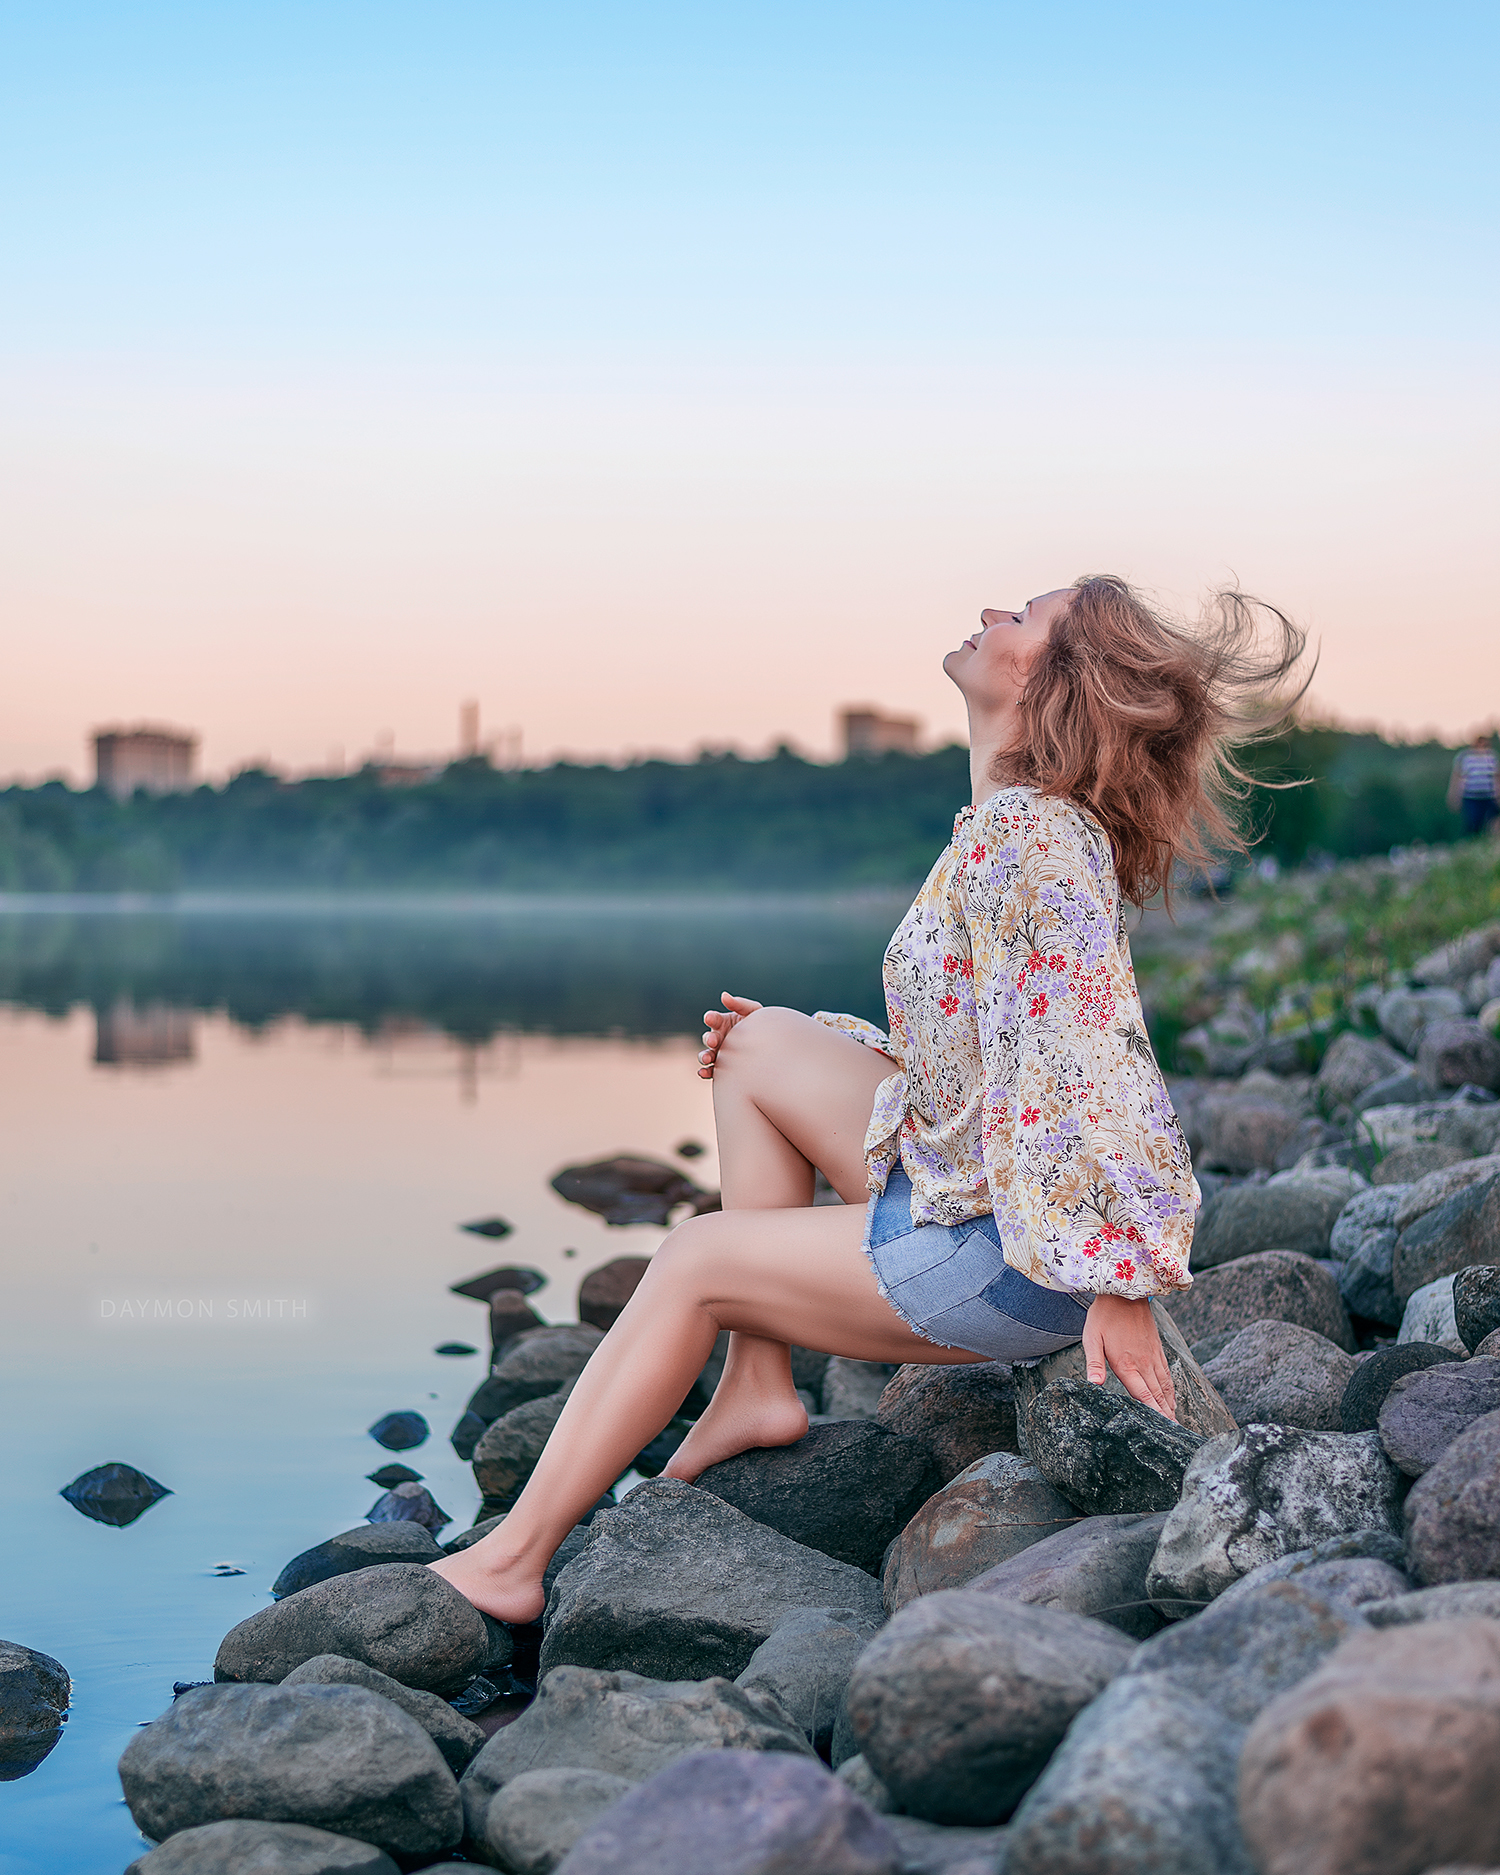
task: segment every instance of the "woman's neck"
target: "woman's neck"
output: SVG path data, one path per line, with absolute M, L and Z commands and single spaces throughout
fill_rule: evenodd
M 969 708 L 969 721 L 971 800 L 978 807 L 1008 782 L 1006 756 L 1016 745 L 1021 727 L 1021 716 L 1016 705 L 1008 705 L 1001 709 L 981 713 Z

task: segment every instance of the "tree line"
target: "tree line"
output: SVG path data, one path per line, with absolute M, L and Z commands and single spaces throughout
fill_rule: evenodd
M 783 747 L 764 761 L 715 752 L 684 763 L 653 759 L 617 767 L 566 762 L 517 771 L 491 769 L 483 760 L 458 761 L 419 787 L 386 788 L 375 771 L 291 781 L 250 769 L 220 787 L 123 801 L 58 782 L 0 790 L 0 890 L 31 892 L 168 892 L 180 889 L 415 889 L 624 890 L 660 887 L 819 889 L 911 884 L 923 878 L 969 792 L 966 750 L 953 745 L 930 753 L 814 763 Z M 1458 838 L 1459 826 L 1444 799 L 1454 751 L 1439 743 L 1403 744 L 1337 728 L 1300 725 L 1250 750 L 1245 763 L 1257 783 L 1299 782 L 1289 789 L 1255 785 L 1243 811 L 1255 852 L 1292 866 L 1316 857 L 1347 858 Z

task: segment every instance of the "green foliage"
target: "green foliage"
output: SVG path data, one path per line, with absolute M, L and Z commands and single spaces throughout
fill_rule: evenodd
M 575 889 L 687 886 L 807 889 L 915 883 L 925 875 L 969 792 L 966 751 L 952 746 L 929 754 L 813 764 L 784 749 L 763 762 L 720 753 L 689 762 L 645 761 L 618 768 L 569 764 L 509 773 L 462 761 L 419 788 L 382 788 L 374 772 L 288 783 L 261 771 L 244 772 L 222 788 L 117 803 L 99 791 L 72 791 L 60 783 L 0 791 L 0 891 L 166 892 L 181 887 L 232 889 L 430 888 Z M 1310 779 L 1305 787 L 1253 789 L 1246 820 L 1264 850 L 1289 865 L 1318 853 L 1347 858 L 1456 837 L 1459 824 L 1443 803 L 1452 754 L 1438 744 L 1402 745 L 1334 729 L 1299 727 L 1251 752 L 1248 766 L 1260 782 Z

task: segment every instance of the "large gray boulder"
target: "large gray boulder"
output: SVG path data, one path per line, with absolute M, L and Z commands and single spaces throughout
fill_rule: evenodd
M 1341 1402 L 1341 1431 L 1351 1433 L 1378 1429 L 1380 1411 L 1391 1388 L 1402 1375 L 1461 1358 L 1450 1349 L 1428 1342 L 1412 1342 L 1378 1349 L 1357 1363 Z
M 870 1419 L 838 1421 L 812 1427 L 802 1439 L 786 1447 L 753 1449 L 705 1470 L 697 1481 L 698 1488 L 734 1506 L 747 1516 L 798 1543 L 875 1575 L 886 1547 L 941 1482 L 925 1443 L 886 1430 Z
M 42 1761 L 60 1739 L 63 1722 L 69 1708 L 71 1685 L 67 1670 L 51 1656 L 17 1643 L 0 1642 L 0 1782 L 26 1775 Z
M 988 1570 L 967 1584 L 969 1590 L 1009 1600 L 1093 1617 L 1134 1638 L 1144 1638 L 1160 1629 L 1163 1618 L 1146 1596 L 1146 1577 L 1168 1513 L 1081 1518 L 1069 1529 L 1047 1537 L 1006 1562 Z
M 1461 1433 L 1413 1486 L 1405 1502 L 1407 1548 L 1414 1577 L 1425 1586 L 1500 1577 L 1500 1411 L 1477 1420 Z
M 1448 1863 L 1493 1865 L 1500 1860 L 1500 1806 L 1495 1803 L 1494 1774 L 1500 1751 L 1500 1625 L 1473 1619 L 1356 1632 L 1314 1673 L 1265 1708 L 1249 1732 L 1241 1759 L 1239 1805 L 1244 1832 L 1261 1875 L 1306 1875 L 1307 1871 L 1423 1871 Z
M 875 1421 L 886 1430 L 917 1439 L 927 1447 L 942 1482 L 946 1483 L 977 1459 L 995 1451 L 1017 1451 L 1016 1418 L 1011 1364 L 987 1362 L 964 1365 L 903 1365 L 883 1389 Z
M 1193 1235 L 1192 1264 L 1195 1273 L 1252 1254 L 1278 1249 L 1298 1252 L 1318 1259 L 1328 1256 L 1332 1230 L 1344 1207 L 1366 1187 L 1363 1178 L 1339 1166 L 1304 1172 L 1284 1171 L 1262 1184 L 1231 1185 L 1213 1195 L 1204 1206 Z
M 1242 1329 L 1205 1367 L 1206 1374 L 1238 1424 L 1269 1423 L 1296 1426 L 1312 1430 L 1340 1430 L 1342 1397 L 1355 1370 L 1354 1359 L 1325 1337 L 1291 1322 L 1261 1321 Z
M 357 1685 L 388 1699 L 411 1717 L 429 1734 L 454 1774 L 459 1775 L 485 1742 L 485 1731 L 434 1694 L 410 1688 L 363 1663 L 338 1655 L 324 1654 L 304 1662 L 283 1678 L 281 1685 Z
M 1416 1052 L 1422 1029 L 1427 1023 L 1464 1016 L 1463 997 L 1455 991 L 1441 988 L 1411 989 L 1397 987 L 1387 991 L 1376 1007 L 1376 1019 L 1383 1033 L 1408 1057 Z
M 1025 1409 L 1024 1432 L 1029 1451 L 1040 1472 L 1066 1499 L 1090 1516 L 1166 1510 L 1177 1503 L 1188 1464 L 1205 1440 L 1135 1400 L 1117 1397 L 1085 1381 L 1063 1380 L 1047 1385 Z
M 277 1599 L 287 1597 L 315 1584 L 384 1563 L 429 1563 L 443 1554 L 432 1532 L 417 1522 L 400 1521 L 358 1525 L 304 1551 L 287 1563 L 271 1587 Z
M 1301 1117 L 1295 1108 L 1280 1100 L 1251 1093 L 1220 1100 L 1212 1111 L 1202 1165 L 1236 1175 L 1274 1167 L 1281 1152 L 1296 1131 Z
M 1014 1814 L 1008 1839 L 1004 1875 L 1254 1875 L 1239 1829 L 1234 1800 L 1235 1765 L 1244 1730 L 1205 1701 L 1179 1690 L 1162 1675 L 1120 1677 L 1079 1715 L 1047 1767 Z
M 496 1866 L 514 1875 L 550 1875 L 572 1847 L 608 1810 L 636 1787 L 629 1780 L 601 1771 L 562 1766 L 520 1773 L 495 1792 L 484 1814 L 482 1846 Z
M 734 1683 L 743 1690 L 773 1697 L 798 1726 L 820 1757 L 831 1753 L 834 1730 L 854 1664 L 876 1630 L 850 1610 L 798 1609 L 783 1618 Z
M 1335 1039 L 1325 1054 L 1315 1082 L 1319 1104 L 1332 1115 L 1351 1106 L 1366 1089 L 1382 1079 L 1406 1069 L 1409 1065 L 1407 1058 L 1385 1042 L 1346 1032 Z
M 854 1743 L 899 1807 L 931 1821 L 977 1825 L 1001 1822 L 1036 1777 L 1075 1717 L 1124 1668 L 1134 1645 L 1116 1630 L 1083 1617 L 964 1590 L 949 1590 L 920 1598 L 900 1611 L 859 1657 L 849 1683 L 846 1705 Z
M 1490 1153 L 1476 1157 L 1461 1158 L 1441 1169 L 1430 1172 L 1406 1186 L 1393 1188 L 1403 1193 L 1394 1213 L 1393 1222 L 1398 1233 L 1460 1191 L 1500 1173 L 1500 1155 Z
M 604 1772 L 636 1784 L 684 1754 L 727 1749 L 811 1755 L 811 1747 L 798 1726 L 775 1703 L 717 1677 L 699 1681 L 663 1682 L 632 1674 L 562 1666 L 542 1680 L 536 1699 L 516 1721 L 498 1730 L 466 1770 L 461 1783 L 467 1837 L 482 1841 L 487 1809 L 493 1794 L 523 1772 L 567 1767 Z
M 1172 1315 L 1157 1298 L 1150 1307 L 1174 1389 L 1177 1422 L 1186 1430 L 1206 1437 L 1235 1429 L 1235 1422 L 1204 1373 Z M 1026 1415 L 1031 1403 L 1045 1387 L 1062 1380 L 1086 1383 L 1087 1361 L 1081 1344 L 1075 1344 L 1041 1360 L 1016 1367 L 1012 1373 L 1017 1415 L 1017 1446 L 1022 1456 L 1029 1456 L 1025 1438 Z M 1121 1381 L 1110 1371 L 1101 1390 L 1119 1401 L 1130 1399 Z
M 1436 1364 L 1399 1377 L 1393 1384 L 1380 1411 L 1377 1429 L 1388 1457 L 1409 1477 L 1421 1477 L 1468 1426 L 1488 1413 L 1500 1411 L 1500 1358 L 1479 1357 Z
M 184 1829 L 129 1865 L 124 1875 L 397 1875 L 397 1864 L 375 1845 L 299 1824 L 232 1819 Z
M 1500 1087 L 1500 1042 L 1476 1020 L 1461 1016 L 1430 1022 L 1421 1032 L 1417 1050 L 1418 1076 L 1425 1090 L 1436 1096 L 1469 1084 L 1493 1090 Z
M 223 1639 L 215 1663 L 215 1680 L 278 1683 L 296 1667 L 318 1655 L 337 1654 L 363 1662 L 403 1684 L 447 1696 L 459 1691 L 491 1657 L 491 1642 L 484 1620 L 467 1598 L 429 1568 L 416 1564 L 390 1564 L 339 1576 L 300 1591 L 242 1621 Z
M 1007 1875 L 1059 1875 L 1062 1870 L 1094 1875 L 1251 1875 L 1236 1813 L 1236 1762 L 1246 1726 L 1269 1702 L 1317 1668 L 1360 1622 L 1354 1611 L 1293 1583 L 1275 1583 L 1162 1632 L 1139 1648 L 1122 1674 L 1080 1718 L 1014 1818 L 1006 1863 Z
M 902 1875 L 904 1857 L 890 1825 L 816 1762 L 729 1751 L 691 1757 L 667 1768 L 611 1808 L 558 1865 L 561 1875 L 742 1875 Z
M 1473 1265 L 1489 1265 L 1500 1262 L 1500 1174 L 1458 1191 L 1400 1232 L 1393 1252 L 1392 1279 L 1396 1298 L 1404 1304 L 1416 1290 Z
M 1335 1277 L 1325 1264 L 1295 1252 L 1276 1250 L 1241 1258 L 1196 1276 L 1192 1288 L 1171 1298 L 1166 1308 L 1190 1345 L 1226 1329 L 1240 1330 L 1255 1321 L 1268 1319 L 1289 1321 L 1317 1332 L 1351 1354 L 1355 1348 L 1353 1335 Z
M 707 1492 L 674 1480 L 659 1479 L 636 1487 L 617 1508 L 595 1522 L 580 1553 L 558 1577 L 547 1603 L 541 1674 L 565 1663 L 631 1671 L 659 1679 L 736 1677 L 784 1616 L 799 1608 L 847 1608 L 874 1625 L 883 1619 L 879 1585 L 867 1572 L 785 1538 Z
M 1285 1555 L 1258 1566 L 1233 1584 L 1212 1604 L 1214 1610 L 1233 1605 L 1242 1597 L 1255 1595 L 1275 1582 L 1289 1581 L 1343 1607 L 1363 1609 L 1372 1603 L 1410 1592 L 1412 1585 L 1406 1572 L 1404 1545 L 1388 1530 L 1358 1531 Z
M 1395 1220 L 1412 1187 L 1403 1185 L 1387 1185 L 1356 1194 L 1342 1209 L 1331 1233 L 1329 1255 L 1342 1264 L 1337 1279 L 1340 1295 L 1350 1313 L 1395 1327 L 1401 1318 L 1401 1304 L 1396 1300 L 1391 1278 L 1393 1254 L 1399 1230 Z
M 1209 1602 L 1249 1570 L 1283 1555 L 1356 1530 L 1385 1529 L 1398 1534 L 1404 1479 L 1384 1454 L 1377 1435 L 1310 1432 L 1282 1426 L 1252 1425 L 1203 1445 L 1187 1470 L 1180 1503 L 1169 1513 L 1148 1577 L 1148 1592 L 1166 1614 L 1184 1615 Z
M 959 1586 L 1048 1536 L 1073 1527 L 1078 1521 L 1076 1507 L 1044 1479 L 1037 1467 L 1011 1453 L 996 1453 L 976 1461 L 925 1503 L 888 1548 L 882 1572 L 882 1591 L 887 1612 L 892 1613 L 920 1595 Z
M 427 1731 L 388 1700 L 358 1686 L 306 1685 L 290 1688 L 257 1684 L 206 1686 L 190 1691 L 130 1741 L 119 1763 L 120 1777 L 133 1820 L 145 1835 L 159 1841 L 183 1830 L 228 1818 L 299 1823 L 405 1854 L 441 1853 L 458 1843 L 463 1815 L 456 1782 Z
M 603 1337 L 601 1329 L 583 1322 L 533 1328 L 517 1334 L 507 1341 L 491 1373 L 470 1398 L 465 1414 L 452 1436 L 460 1457 L 469 1460 L 484 1429 L 519 1405 L 554 1394 L 576 1378 Z

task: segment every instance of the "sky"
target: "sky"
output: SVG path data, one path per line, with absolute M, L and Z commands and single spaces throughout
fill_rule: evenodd
M 484 733 L 519 727 L 525 760 L 792 744 L 826 755 L 838 706 L 857 701 L 919 715 L 931 740 L 962 735 L 962 711 L 939 666 L 987 606 L 1010 606 L 1086 572 L 1117 571 L 1180 610 L 1232 578 L 1299 619 L 1320 647 L 1316 704 L 1344 719 L 1452 737 L 1500 715 L 1493 549 L 1497 507 L 1495 9 L 1475 4 L 1117 4 L 846 0 L 511 4 L 509 0 L 261 0 L 248 4 L 0 0 L 0 776 L 89 775 L 88 730 L 147 718 L 195 730 L 211 777 L 261 759 L 293 772 L 355 763 L 387 737 L 404 753 L 451 750 L 463 699 L 478 700 Z

